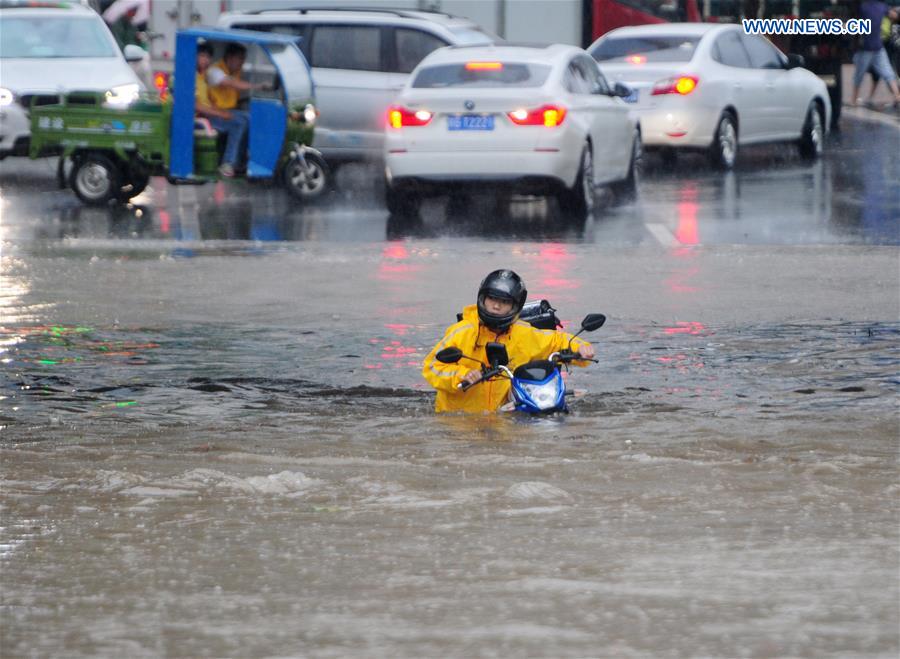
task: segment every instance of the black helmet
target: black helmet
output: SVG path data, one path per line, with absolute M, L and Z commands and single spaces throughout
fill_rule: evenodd
M 484 325 L 497 332 L 502 332 L 509 328 L 518 316 L 527 298 L 527 291 L 521 278 L 514 271 L 503 269 L 489 273 L 481 283 L 478 291 L 477 302 L 477 307 L 479 318 Z M 510 313 L 502 316 L 489 313 L 483 304 L 486 296 L 506 300 L 513 302 L 513 307 Z

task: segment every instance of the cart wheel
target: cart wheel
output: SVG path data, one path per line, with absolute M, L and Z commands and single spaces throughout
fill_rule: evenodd
M 81 201 L 89 205 L 105 205 L 111 200 L 118 197 L 121 186 L 121 176 L 119 169 L 109 157 L 99 153 L 89 153 L 76 160 L 70 176 L 70 185 Z
M 283 184 L 297 200 L 308 203 L 316 200 L 322 197 L 328 189 L 330 172 L 325 160 L 317 154 L 311 153 L 305 153 L 306 168 L 297 157 L 290 158 L 284 166 L 283 175 Z

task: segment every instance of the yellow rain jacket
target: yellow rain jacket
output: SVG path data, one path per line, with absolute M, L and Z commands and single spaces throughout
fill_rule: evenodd
M 457 387 L 468 372 L 481 367 L 473 361 L 464 358 L 453 364 L 444 364 L 436 359 L 435 354 L 446 347 L 457 347 L 466 355 L 487 364 L 486 346 L 490 341 L 505 344 L 509 358 L 508 367 L 512 370 L 529 361 L 547 359 L 553 353 L 567 348 L 573 335 L 555 330 L 540 330 L 519 319 L 505 333 L 499 334 L 480 324 L 476 304 L 464 308 L 462 320 L 447 329 L 443 338 L 424 359 L 423 376 L 437 391 L 435 412 L 463 411 L 476 413 L 496 410 L 507 401 L 511 385 L 509 379 L 501 378 L 476 384 L 464 392 Z M 588 343 L 576 337 L 571 345 L 574 352 Z M 584 366 L 590 362 L 574 361 L 575 365 Z

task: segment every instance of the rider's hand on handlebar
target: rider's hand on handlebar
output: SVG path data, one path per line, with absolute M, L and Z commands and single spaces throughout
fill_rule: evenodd
M 482 372 L 479 370 L 470 370 L 464 377 L 463 375 L 462 381 L 468 386 L 473 385 L 478 382 L 482 379 Z
M 593 359 L 595 356 L 595 351 L 592 345 L 588 344 L 579 347 L 576 353 L 577 356 L 584 359 Z

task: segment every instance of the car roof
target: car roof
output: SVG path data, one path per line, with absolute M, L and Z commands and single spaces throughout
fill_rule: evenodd
M 70 2 L 60 2 L 33 0 L 0 0 L 0 12 L 8 15 L 11 10 L 16 16 L 23 15 L 38 17 L 56 14 L 63 14 L 68 15 L 77 14 L 100 17 L 93 9 L 80 3 Z
M 737 29 L 739 26 L 735 24 L 695 23 L 660 23 L 618 28 L 609 32 L 601 38 L 612 37 L 630 37 L 651 35 L 656 36 L 674 35 L 683 36 L 695 36 L 700 37 L 717 30 Z
M 579 47 L 565 44 L 519 44 L 501 43 L 503 44 L 452 46 L 434 51 L 426 57 L 428 65 L 459 63 L 481 59 L 514 60 L 520 62 L 543 63 L 552 63 L 556 60 L 567 59 L 577 53 L 587 53 Z
M 442 12 L 414 9 L 398 9 L 375 7 L 319 7 L 311 6 L 293 9 L 273 8 L 228 13 L 228 17 L 259 17 L 260 21 L 293 19 L 302 22 L 328 21 L 333 22 L 362 22 L 395 23 L 399 20 L 404 21 L 419 21 L 438 24 L 446 27 L 477 26 L 477 24 L 469 19 Z

